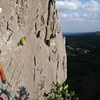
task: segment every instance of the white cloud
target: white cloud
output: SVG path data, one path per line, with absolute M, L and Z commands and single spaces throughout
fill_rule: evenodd
M 100 10 L 100 5 L 97 1 L 93 0 L 90 1 L 82 5 L 82 7 L 84 10 L 91 11 L 95 11 L 93 12 L 98 11 Z
M 93 0 L 91 0 L 87 2 L 83 3 L 79 0 L 69 0 L 67 1 L 56 1 L 56 5 L 58 10 L 78 10 L 82 9 L 80 10 L 94 11 L 99 11 L 100 9 L 100 5 L 97 1 Z
M 81 3 L 80 1 L 58 1 L 56 2 L 57 6 L 57 9 L 65 10 L 63 9 L 70 10 L 76 10 L 80 7 Z
M 83 17 L 88 17 L 88 14 L 85 14 L 84 12 Z
M 59 1 L 57 0 L 56 3 L 56 7 L 57 5 L 58 12 L 60 19 L 61 25 L 63 26 L 61 26 L 63 31 L 69 31 L 71 32 L 74 31 L 72 32 L 77 31 L 100 31 L 100 27 L 99 29 L 100 23 L 100 2 L 97 1 L 99 0 L 88 0 L 83 2 L 80 0 L 59 0 Z
M 64 13 L 59 13 L 59 16 L 62 18 L 79 18 L 81 16 L 77 13 L 72 13 L 68 14 Z

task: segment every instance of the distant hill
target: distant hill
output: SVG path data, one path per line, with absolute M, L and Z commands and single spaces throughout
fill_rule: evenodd
M 97 32 L 77 32 L 79 33 L 71 32 L 63 32 L 63 35 L 64 37 L 69 36 L 76 36 L 85 35 L 92 36 L 96 36 L 100 35 L 100 31 L 95 31 Z
M 100 32 L 90 32 L 88 33 L 79 33 L 67 35 L 66 36 L 65 35 L 66 39 L 67 46 L 78 47 L 76 46 L 83 48 L 95 48 L 95 46 L 99 46 L 100 48 Z

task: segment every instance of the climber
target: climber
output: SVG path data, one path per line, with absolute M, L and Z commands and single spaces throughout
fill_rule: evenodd
M 2 65 L 0 63 L 0 76 L 3 84 L 4 83 L 5 84 L 6 83 L 6 79 L 3 71 Z

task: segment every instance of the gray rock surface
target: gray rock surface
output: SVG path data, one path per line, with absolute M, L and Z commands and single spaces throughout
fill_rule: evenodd
M 11 84 L 13 88 L 12 93 L 18 97 L 19 96 L 17 92 L 17 91 L 21 90 L 21 87 L 25 87 L 27 92 L 30 94 L 28 99 L 26 100 L 44 100 L 43 96 L 44 92 L 48 92 L 51 88 L 51 84 L 53 81 L 63 83 L 67 77 L 67 76 L 66 55 L 65 50 L 64 40 L 61 34 L 61 31 L 59 27 L 57 13 L 54 0 L 0 0 L 0 63 L 2 64 L 5 74 L 7 81 Z M 27 44 L 18 46 L 17 44 L 23 36 L 26 37 L 26 43 Z M 8 85 L 4 85 L 0 80 L 0 85 L 2 85 L 5 87 Z M 24 100 L 26 99 L 21 99 Z

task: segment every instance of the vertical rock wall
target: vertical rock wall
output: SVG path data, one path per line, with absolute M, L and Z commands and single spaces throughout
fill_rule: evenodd
M 14 95 L 19 96 L 17 92 L 15 91 L 19 91 L 19 87 L 25 87 L 29 94 L 29 100 L 44 100 L 43 97 L 44 92 L 46 91 L 46 92 L 50 90 L 52 81 L 57 82 L 57 81 L 63 83 L 66 78 L 67 73 L 66 70 L 67 69 L 66 64 L 66 56 L 65 49 L 64 40 L 62 37 L 58 23 L 57 13 L 56 10 L 55 5 L 55 1 L 53 0 L 0 0 L 0 62 L 2 65 L 8 82 L 12 85 L 13 89 L 12 91 Z M 26 43 L 27 44 L 18 46 L 18 43 L 23 36 L 27 37 L 26 38 Z M 6 84 L 2 86 L 6 87 Z M 1 81 L 0 85 L 2 85 Z

